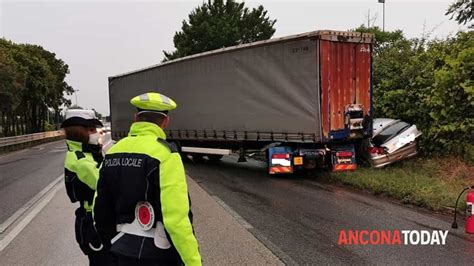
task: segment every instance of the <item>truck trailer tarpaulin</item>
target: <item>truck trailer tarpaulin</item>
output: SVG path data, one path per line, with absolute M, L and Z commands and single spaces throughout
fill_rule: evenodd
M 131 98 L 142 93 L 153 91 L 162 93 L 174 99 L 179 107 L 170 114 L 172 121 L 167 131 L 168 138 L 174 140 L 199 140 L 204 142 L 220 140 L 255 141 L 282 141 L 294 143 L 326 143 L 336 140 L 346 140 L 360 138 L 371 131 L 370 117 L 372 116 L 371 57 L 373 36 L 369 34 L 323 30 L 220 49 L 186 57 L 109 78 L 109 88 L 112 130 L 115 138 L 126 135 L 136 110 L 128 103 Z

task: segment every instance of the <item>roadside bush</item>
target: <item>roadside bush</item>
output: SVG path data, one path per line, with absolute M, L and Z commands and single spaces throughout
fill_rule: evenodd
M 452 154 L 461 156 L 469 162 L 474 164 L 474 32 L 459 32 L 453 37 L 428 41 L 426 36 L 419 39 L 406 39 L 401 31 L 383 32 L 377 28 L 366 28 L 362 26 L 355 30 L 365 32 L 371 32 L 375 34 L 374 55 L 373 61 L 374 71 L 374 96 L 375 116 L 400 119 L 415 124 L 423 133 L 420 142 L 420 147 L 423 155 L 446 154 Z

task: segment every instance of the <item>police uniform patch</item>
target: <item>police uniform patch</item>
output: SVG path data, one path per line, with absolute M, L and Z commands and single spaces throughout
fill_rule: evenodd
M 152 206 L 149 202 L 143 201 L 142 202 L 138 202 L 135 209 L 135 217 L 139 224 L 140 228 L 146 231 L 150 230 L 153 226 L 155 217 L 154 211 Z

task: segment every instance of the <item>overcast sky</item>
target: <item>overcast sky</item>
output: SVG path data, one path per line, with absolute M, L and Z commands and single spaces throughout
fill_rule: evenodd
M 69 65 L 71 73 L 67 76 L 67 82 L 77 90 L 79 105 L 88 108 L 94 108 L 104 114 L 109 114 L 108 87 L 107 77 L 158 63 L 163 59 L 162 50 L 173 50 L 172 38 L 175 32 L 180 29 L 182 20 L 186 19 L 191 10 L 203 2 L 203 0 L 174 1 L 22 1 L 0 0 L 0 36 L 18 43 L 29 43 L 38 44 L 55 53 Z M 248 6 L 254 7 L 262 3 L 267 10 L 270 17 L 277 20 L 275 37 L 283 36 L 321 29 L 347 30 L 367 22 L 367 14 L 369 9 L 372 16 L 377 15 L 376 25 L 382 26 L 382 6 L 377 0 L 365 1 L 291 1 L 246 1 Z M 452 1 L 418 1 L 386 0 L 386 30 L 402 29 L 409 38 L 421 35 L 424 27 L 428 30 L 436 28 L 431 37 L 444 37 L 466 27 L 460 27 L 443 14 Z M 71 99 L 75 102 L 73 95 Z

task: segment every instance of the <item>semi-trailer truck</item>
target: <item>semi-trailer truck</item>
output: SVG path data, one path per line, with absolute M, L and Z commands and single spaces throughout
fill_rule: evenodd
M 188 56 L 119 75 L 109 77 L 109 93 L 112 136 L 116 140 L 126 135 L 136 110 L 129 103 L 131 98 L 142 93 L 154 91 L 167 95 L 177 102 L 178 108 L 170 113 L 171 123 L 166 130 L 167 140 L 175 144 L 182 153 L 189 154 L 196 158 L 207 156 L 209 160 L 220 160 L 224 154 L 238 153 L 240 161 L 245 161 L 246 153 L 264 152 L 270 174 L 292 173 L 299 170 L 327 167 L 334 171 L 356 170 L 360 143 L 371 136 L 373 111 L 372 96 L 372 53 L 373 35 L 365 33 L 320 30 L 296 35 L 234 46 Z

